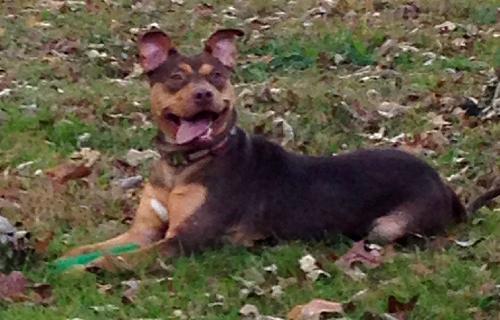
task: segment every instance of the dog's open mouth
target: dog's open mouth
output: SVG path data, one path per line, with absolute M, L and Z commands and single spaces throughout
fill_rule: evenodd
M 175 138 L 176 144 L 186 144 L 195 140 L 208 141 L 212 138 L 213 131 L 212 126 L 226 111 L 225 109 L 219 113 L 212 111 L 204 110 L 190 117 L 183 118 L 173 114 L 174 113 L 168 113 L 165 118 L 176 126 L 177 129 Z

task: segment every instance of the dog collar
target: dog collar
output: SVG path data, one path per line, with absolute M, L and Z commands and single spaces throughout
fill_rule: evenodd
M 218 155 L 222 153 L 225 149 L 229 141 L 230 137 L 236 135 L 236 127 L 234 126 L 229 130 L 229 134 L 224 136 L 223 138 L 212 146 L 208 148 L 191 150 L 168 150 L 169 148 L 163 143 L 161 143 L 161 137 L 157 137 L 157 141 L 158 149 L 162 157 L 170 166 L 175 167 L 183 167 L 198 161 L 208 156 L 212 155 Z

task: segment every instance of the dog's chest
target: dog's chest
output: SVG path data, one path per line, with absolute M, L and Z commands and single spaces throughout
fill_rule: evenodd
M 160 160 L 153 164 L 150 177 L 150 182 L 156 193 L 161 193 L 165 199 L 162 203 L 158 203 L 155 207 L 163 207 L 167 212 L 169 225 L 166 237 L 171 238 L 178 234 L 179 230 L 189 224 L 192 219 L 194 214 L 205 204 L 207 196 L 207 188 L 200 183 L 194 182 L 189 179 L 197 168 L 187 168 L 184 170 L 179 170 L 168 165 L 163 161 Z

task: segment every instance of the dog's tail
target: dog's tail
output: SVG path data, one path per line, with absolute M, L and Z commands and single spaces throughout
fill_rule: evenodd
M 469 219 L 478 209 L 479 209 L 495 198 L 499 196 L 500 196 L 500 186 L 496 187 L 494 187 L 484 193 L 480 195 L 469 203 L 466 207 L 466 214 Z

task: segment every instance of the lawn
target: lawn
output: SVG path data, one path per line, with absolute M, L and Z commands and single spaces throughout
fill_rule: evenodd
M 240 44 L 240 62 L 234 77 L 241 125 L 250 132 L 262 134 L 296 152 L 318 155 L 334 154 L 363 147 L 397 147 L 422 157 L 438 170 L 465 202 L 491 187 L 500 175 L 500 100 L 493 101 L 500 74 L 500 5 L 496 0 L 418 1 L 351 0 L 311 1 L 251 0 L 247 1 L 135 0 L 39 1 L 15 0 L 1 2 L 0 32 L 0 215 L 30 234 L 13 258 L 9 246 L 0 244 L 0 273 L 19 270 L 34 284 L 46 283 L 52 292 L 42 299 L 33 292 L 17 303 L 0 297 L 0 320 L 49 319 L 240 319 L 239 310 L 246 304 L 254 305 L 260 313 L 285 319 L 292 308 L 316 298 L 345 303 L 345 319 L 498 319 L 500 308 L 500 210 L 497 201 L 479 211 L 469 222 L 449 228 L 447 236 L 415 240 L 404 246 L 384 249 L 392 253 L 378 268 L 359 267 L 364 276 L 353 279 L 334 263 L 353 245 L 349 239 L 336 238 L 314 243 L 296 242 L 247 249 L 228 247 L 155 264 L 155 268 L 120 274 L 76 271 L 56 275 L 50 263 L 73 246 L 106 239 L 127 229 L 138 203 L 141 187 L 121 189 L 120 179 L 140 175 L 147 179 L 150 160 L 131 161 L 130 150 L 151 150 L 155 129 L 150 120 L 148 88 L 136 64 L 136 35 L 153 23 L 169 33 L 182 52 L 191 53 L 198 51 L 203 39 L 218 27 L 237 27 L 247 32 Z M 56 184 L 50 173 L 76 156 L 88 155 L 89 150 L 98 155 L 82 178 Z M 310 253 L 317 261 L 317 265 L 330 275 L 311 281 L 301 269 L 298 260 Z M 403 305 L 414 297 L 415 306 Z M 398 309 L 391 297 L 403 303 Z

